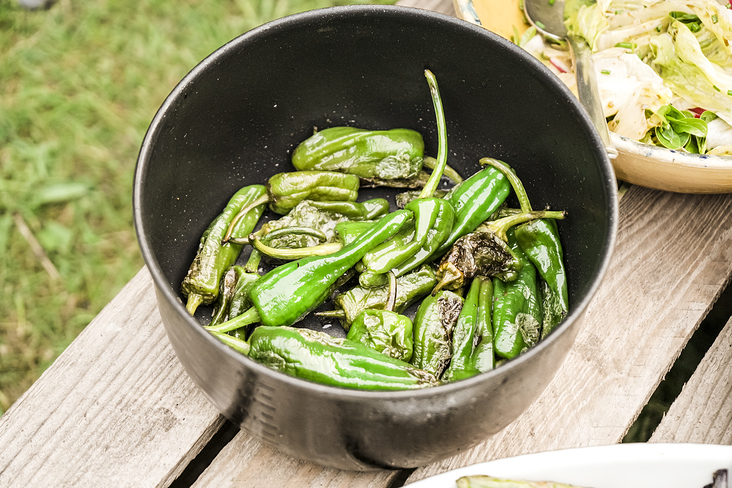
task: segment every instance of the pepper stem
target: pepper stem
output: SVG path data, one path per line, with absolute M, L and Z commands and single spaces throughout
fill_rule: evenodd
M 332 310 L 315 312 L 314 315 L 321 317 L 341 319 L 346 319 L 346 315 L 344 310 Z
M 434 169 L 427 182 L 420 193 L 418 198 L 430 198 L 435 192 L 447 164 L 447 135 L 444 111 L 436 78 L 430 70 L 426 69 L 424 73 L 428 83 L 433 103 L 435 109 L 438 135 L 438 152 Z
M 507 237 L 506 232 L 513 226 L 535 219 L 562 219 L 566 216 L 564 211 L 558 211 L 542 210 L 522 213 L 508 216 L 494 221 L 489 221 L 482 224 L 476 231 L 479 232 L 481 228 L 488 229 L 504 241 L 507 241 Z
M 242 208 L 234 217 L 228 227 L 225 235 L 222 241 L 222 245 L 228 242 L 236 226 L 241 219 L 253 209 L 261 204 L 268 203 L 270 199 L 269 193 L 266 193 L 253 201 L 248 205 Z
M 250 346 L 247 342 L 227 334 L 213 331 L 210 333 L 217 338 L 223 343 L 243 354 L 248 355 L 250 350 Z
M 260 239 L 255 237 L 252 242 L 253 247 L 263 254 L 277 259 L 288 260 L 294 260 L 312 256 L 324 256 L 332 254 L 342 249 L 342 244 L 338 243 L 327 243 L 309 247 L 290 249 L 281 249 L 269 246 L 263 243 Z
M 464 181 L 459 173 L 455 169 L 450 166 L 446 164 L 443 173 L 443 175 L 449 178 L 454 184 L 458 184 Z M 432 170 L 436 167 L 437 161 L 435 158 L 428 156 L 424 158 L 423 163 L 424 166 Z
M 224 333 L 239 329 L 240 328 L 260 321 L 260 317 L 255 307 L 251 307 L 251 308 L 234 318 L 214 326 L 204 326 L 204 328 L 210 332 L 217 332 Z
M 253 248 L 247 261 L 244 268 L 247 273 L 258 273 L 261 260 L 262 256 L 262 253 L 256 249 Z
M 482 166 L 489 165 L 494 167 L 503 173 L 508 179 L 511 184 L 520 204 L 522 212 L 532 212 L 532 207 L 529 200 L 528 195 L 521 181 L 513 169 L 505 162 L 492 158 L 487 157 L 481 159 L 479 161 Z
M 199 306 L 203 303 L 203 296 L 195 293 L 190 293 L 187 298 L 186 309 L 192 317 Z

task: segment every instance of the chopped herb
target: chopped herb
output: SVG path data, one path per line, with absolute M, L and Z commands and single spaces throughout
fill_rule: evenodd
M 537 27 L 541 29 L 545 29 L 545 25 L 541 22 L 540 21 L 536 21 L 535 23 Z
M 662 25 L 658 25 L 655 29 L 657 32 L 661 32 L 662 29 Z
M 716 91 L 720 92 L 721 90 L 720 88 L 715 85 L 713 85 L 713 87 Z
M 601 72 L 602 74 L 607 75 L 611 74 L 611 71 L 606 69 L 603 69 Z
M 728 96 L 732 96 L 732 90 L 728 90 L 727 93 Z
M 711 18 L 713 23 L 715 24 L 718 23 L 718 17 L 715 13 Z
M 615 47 L 616 47 L 628 49 L 636 49 L 634 48 L 638 46 L 634 43 L 630 42 L 620 42 L 615 45 Z
M 555 1 L 556 0 L 549 0 L 549 5 L 554 5 Z

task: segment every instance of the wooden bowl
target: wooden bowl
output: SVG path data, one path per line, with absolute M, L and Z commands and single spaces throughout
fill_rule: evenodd
M 732 157 L 694 154 L 672 150 L 635 141 L 611 132 L 611 139 L 619 153 L 617 158 L 611 161 L 618 179 L 629 183 L 660 190 L 684 193 L 726 193 L 732 191 Z M 473 24 L 481 26 L 509 40 L 514 33 L 514 26 L 521 34 L 527 27 L 518 0 L 452 0 L 458 17 Z

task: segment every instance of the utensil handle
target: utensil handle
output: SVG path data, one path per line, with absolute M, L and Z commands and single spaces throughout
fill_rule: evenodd
M 569 35 L 568 40 L 574 56 L 576 80 L 579 100 L 582 105 L 586 110 L 599 133 L 605 146 L 609 158 L 613 159 L 617 157 L 618 153 L 611 141 L 608 127 L 604 114 L 594 71 L 591 50 L 584 40 Z

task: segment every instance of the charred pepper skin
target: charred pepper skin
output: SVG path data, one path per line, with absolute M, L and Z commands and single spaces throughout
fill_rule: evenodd
M 498 278 L 493 278 L 494 294 L 493 308 L 494 340 L 495 354 L 507 359 L 512 359 L 528 348 L 536 344 L 540 338 L 542 318 L 541 298 L 538 283 L 536 269 L 524 254 L 517 242 L 512 229 L 508 235 L 509 244 L 523 264 L 515 281 L 505 283 Z
M 232 229 L 232 235 L 237 236 L 248 235 L 254 228 L 260 219 L 265 207 L 263 203 L 250 208 L 249 205 L 255 202 L 267 192 L 264 185 L 249 185 L 236 192 L 229 201 L 224 209 L 212 222 L 202 236 L 197 253 L 181 285 L 182 291 L 187 298 L 186 308 L 192 316 L 199 305 L 213 303 L 218 296 L 222 275 L 236 262 L 243 245 L 231 243 L 222 244 L 223 239 L 235 217 L 244 209 L 249 208 Z
M 319 201 L 356 201 L 360 184 L 358 176 L 329 171 L 297 171 L 276 174 L 268 180 L 267 187 L 269 195 L 269 209 L 278 214 L 286 214 L 304 199 Z
M 461 312 L 464 300 L 461 296 L 449 291 L 443 290 L 435 295 L 430 295 L 422 301 L 415 317 L 413 325 L 414 337 L 414 352 L 411 362 L 415 367 L 429 372 L 439 379 L 448 365 L 451 357 L 451 340 L 453 329 Z
M 411 129 L 371 130 L 349 127 L 332 127 L 316 132 L 296 147 L 292 155 L 293 166 L 299 170 L 322 170 L 343 172 L 367 179 L 392 180 L 408 180 L 417 177 L 422 168 L 424 153 L 424 142 L 421 134 Z
M 476 330 L 478 325 L 479 301 L 481 282 L 481 278 L 476 278 L 472 282 L 455 325 L 452 336 L 450 364 L 441 377 L 443 381 L 452 381 L 473 376 L 479 373 L 472 365 L 472 359 L 476 336 Z
M 246 311 L 251 305 L 248 296 L 248 292 L 254 284 L 260 277 L 259 274 L 247 272 L 245 268 L 241 266 L 233 265 L 225 274 L 221 281 L 221 287 L 213 317 L 209 325 L 217 325 L 237 316 Z
M 414 389 L 435 386 L 439 383 L 435 377 L 429 373 L 421 370 L 408 363 L 385 355 L 358 342 L 347 339 L 333 337 L 324 333 L 310 330 L 287 327 L 258 326 L 252 333 L 248 341 L 248 353 L 249 357 L 269 367 L 293 376 L 323 384 L 340 387 L 370 390 L 391 390 Z

